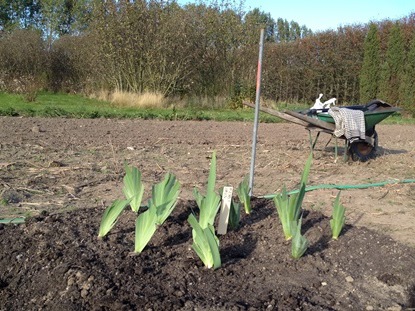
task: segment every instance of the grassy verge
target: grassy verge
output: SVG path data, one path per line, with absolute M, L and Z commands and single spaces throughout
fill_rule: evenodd
M 96 99 L 87 98 L 80 95 L 43 93 L 38 94 L 35 102 L 28 103 L 24 101 L 22 96 L 13 94 L 4 93 L 0 93 L 0 115 L 5 116 L 25 116 L 48 117 L 85 118 L 135 118 L 148 119 L 171 120 L 204 120 L 227 121 L 253 121 L 254 117 L 253 109 L 249 108 L 240 109 L 210 108 L 199 108 L 195 105 L 185 108 L 138 108 L 114 106 L 109 102 Z M 404 118 L 401 114 L 396 114 L 382 121 L 382 124 L 415 124 L 415 118 Z M 260 122 L 273 123 L 282 122 L 282 120 L 276 117 L 260 112 Z M 279 104 L 277 110 L 292 110 L 305 109 L 306 107 L 298 105 L 286 104 Z
M 254 117 L 252 108 L 240 109 L 218 109 L 198 108 L 194 107 L 190 108 L 143 108 L 117 107 L 106 101 L 102 101 L 95 99 L 90 99 L 79 95 L 57 94 L 43 93 L 38 95 L 36 102 L 30 103 L 23 101 L 21 96 L 12 94 L 0 93 L 0 115 L 7 116 L 65 117 L 68 118 L 134 118 L 149 119 L 172 120 L 204 120 L 227 121 L 251 121 Z M 280 119 L 266 114 L 261 114 L 260 117 L 261 122 L 280 122 Z

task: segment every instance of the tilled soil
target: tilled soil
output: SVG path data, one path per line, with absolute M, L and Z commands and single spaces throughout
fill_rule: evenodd
M 187 216 L 198 208 L 192 197 L 194 186 L 204 192 L 213 150 L 217 152 L 217 189 L 223 186 L 236 186 L 249 171 L 251 158 L 252 124 L 241 122 L 187 122 L 139 120 L 86 120 L 0 117 L 0 205 L 2 217 L 31 216 L 23 225 L 0 225 L 0 310 L 315 310 L 402 310 L 415 308 L 415 252 L 413 236 L 415 232 L 415 187 L 413 183 L 398 183 L 403 179 L 415 179 L 415 138 L 413 126 L 393 125 L 378 125 L 379 143 L 378 158 L 365 162 L 343 162 L 341 156 L 335 160 L 333 140 L 326 146 L 329 137 L 322 137 L 317 145 L 309 180 L 309 185 L 330 184 L 352 185 L 388 181 L 396 182 L 385 186 L 341 191 L 341 200 L 347 210 L 347 225 L 338 241 L 331 240 L 329 220 L 331 207 L 338 190 L 328 189 L 307 192 L 304 202 L 303 233 L 311 244 L 303 257 L 296 261 L 291 256 L 290 242 L 285 242 L 273 201 L 258 197 L 280 191 L 284 183 L 290 190 L 297 186 L 305 161 L 310 151 L 308 134 L 302 127 L 291 124 L 261 124 L 258 130 L 258 144 L 256 158 L 253 211 L 250 215 L 243 214 L 239 229 L 220 237 L 222 267 L 214 271 L 205 268 L 191 248 L 192 238 Z M 98 241 L 97 233 L 102 212 L 114 200 L 122 197 L 123 162 L 140 167 L 146 188 L 145 197 L 149 197 L 152 185 L 162 179 L 167 172 L 175 173 L 182 186 L 180 200 L 173 214 L 156 233 L 142 254 L 134 256 L 134 213 L 127 209 L 107 238 Z

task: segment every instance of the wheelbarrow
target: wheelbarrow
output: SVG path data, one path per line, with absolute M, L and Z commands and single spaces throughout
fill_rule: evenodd
M 365 129 L 365 139 L 347 139 L 344 135 L 340 137 L 336 137 L 334 133 L 336 129 L 335 121 L 332 116 L 328 113 L 328 109 L 309 109 L 301 111 L 287 111 L 281 112 L 261 106 L 260 111 L 273 115 L 290 122 L 303 126 L 308 130 L 309 134 L 311 148 L 313 151 L 321 132 L 330 134 L 336 138 L 335 151 L 337 159 L 337 138 L 345 140 L 345 148 L 344 159 L 346 160 L 350 155 L 354 161 L 366 161 L 375 157 L 378 144 L 378 135 L 375 129 L 376 125 L 389 116 L 400 110 L 400 108 L 394 107 L 384 101 L 378 100 L 373 100 L 365 105 L 341 106 L 341 108 L 345 108 L 363 111 L 364 115 Z M 255 104 L 244 102 L 245 105 L 255 109 Z M 316 131 L 316 136 L 313 140 L 311 132 Z

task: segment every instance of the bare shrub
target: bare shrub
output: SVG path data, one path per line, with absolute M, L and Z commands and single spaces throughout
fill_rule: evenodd
M 91 66 L 93 66 L 90 61 L 91 42 L 87 36 L 63 36 L 53 43 L 52 48 L 49 53 L 49 71 L 48 88 L 56 92 L 60 91 L 69 92 L 81 92 L 85 90 L 85 86 L 89 80 L 91 73 Z
M 44 47 L 44 43 L 42 39 L 39 31 L 18 29 L 9 34 L 5 35 L 0 38 L 0 75 L 3 81 L 1 87 L 5 91 L 24 94 L 29 93 L 28 98 L 33 98 L 33 95 L 44 87 L 45 75 L 45 66 L 47 59 Z
M 35 102 L 38 94 L 39 92 L 43 87 L 45 83 L 41 77 L 32 76 L 28 76 L 28 77 L 24 76 L 20 77 L 20 89 L 18 93 L 22 94 L 25 101 L 28 102 Z

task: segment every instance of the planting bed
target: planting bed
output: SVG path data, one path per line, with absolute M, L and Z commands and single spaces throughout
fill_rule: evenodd
M 309 152 L 308 136 L 304 128 L 291 124 L 261 124 L 259 128 L 253 207 L 252 215 L 242 215 L 240 228 L 220 237 L 222 267 L 215 271 L 206 269 L 191 248 L 191 229 L 187 221 L 189 212 L 198 210 L 190 192 L 197 186 L 204 194 L 212 151 L 217 151 L 217 186 L 236 186 L 250 170 L 252 124 L 240 122 L 175 122 L 140 120 L 85 120 L 0 117 L 0 209 L 2 217 L 21 215 L 33 216 L 23 225 L 0 225 L 0 310 L 336 310 L 402 310 L 415 308 L 415 183 L 393 184 L 382 187 L 342 191 L 341 200 L 346 208 L 347 224 L 338 241 L 331 241 L 329 219 L 337 190 L 319 190 L 307 193 L 304 200 L 303 234 L 310 240 L 310 248 L 300 260 L 291 259 L 290 243 L 285 241 L 273 202 L 259 196 L 279 192 L 285 182 L 289 190 L 296 187 Z M 334 141 L 325 146 L 329 137 L 323 136 L 317 145 L 308 184 L 358 184 L 415 178 L 415 138 L 413 126 L 381 125 L 377 128 L 380 145 L 377 158 L 364 163 L 334 161 Z M 97 239 L 99 223 L 104 209 L 114 200 L 122 197 L 122 182 L 124 161 L 142 170 L 146 199 L 149 195 L 151 185 L 161 180 L 166 172 L 174 173 L 182 185 L 179 203 L 171 216 L 157 232 L 141 255 L 134 256 L 134 216 L 132 210 L 126 210 L 110 234 L 102 240 Z

